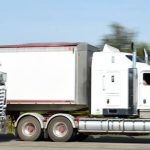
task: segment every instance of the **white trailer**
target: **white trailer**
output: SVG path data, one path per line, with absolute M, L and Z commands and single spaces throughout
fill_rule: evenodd
M 2 46 L 0 48 L 0 59 L 3 64 L 2 69 L 7 72 L 8 76 L 7 81 L 7 102 L 8 104 L 7 109 L 10 111 L 60 111 L 60 112 L 77 110 L 88 107 L 88 103 L 90 99 L 90 77 L 91 61 L 93 52 L 98 50 L 96 48 L 87 44 L 67 43 L 48 43 L 46 44 L 30 44 Z
M 136 51 L 132 46 L 133 54 L 120 52 L 119 50 L 108 45 L 105 45 L 103 51 L 98 51 L 98 48 L 84 43 L 50 43 L 46 44 L 32 44 L 10 45 L 0 45 L 0 59 L 2 63 L 2 68 L 7 74 L 7 103 L 8 101 L 7 113 L 11 115 L 15 120 L 16 132 L 22 140 L 29 140 L 33 141 L 38 139 L 42 134 L 47 135 L 54 141 L 67 141 L 74 137 L 85 137 L 84 134 L 107 133 L 118 133 L 122 134 L 135 133 L 150 133 L 150 98 L 149 94 L 150 88 L 150 66 L 136 57 Z M 81 115 L 75 116 L 74 112 L 80 112 L 80 110 L 87 110 L 89 112 L 85 118 Z M 19 115 L 20 112 L 27 112 L 23 114 Z M 43 114 L 39 113 L 41 110 Z
M 83 43 L 40 43 L 36 44 L 32 44 L 10 45 L 0 45 L 0 59 L 2 63 L 1 68 L 8 73 L 7 80 L 7 113 L 10 114 L 13 119 L 17 120 L 16 126 L 20 129 L 20 122 L 28 117 L 33 119 L 33 117 L 40 122 L 40 131 L 45 127 L 43 120 L 45 120 L 45 115 L 43 116 L 35 112 L 39 111 L 46 112 L 51 114 L 62 113 L 68 113 L 73 112 L 79 110 L 87 109 L 90 104 L 91 86 L 91 64 L 93 51 L 94 52 L 98 50 L 96 47 Z M 28 139 L 24 136 L 22 139 L 26 140 L 34 140 L 38 138 L 38 135 L 34 138 L 28 133 L 30 137 Z M 26 130 L 30 127 L 31 123 L 28 123 L 22 127 L 24 128 L 24 135 L 27 131 Z M 20 116 L 20 112 L 27 112 L 27 113 Z M 20 131 L 17 131 L 19 135 L 20 136 Z M 49 116 L 46 119 L 48 120 Z

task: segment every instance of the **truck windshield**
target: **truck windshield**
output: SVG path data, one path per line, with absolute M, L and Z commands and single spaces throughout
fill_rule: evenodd
M 144 63 L 144 59 L 143 61 L 140 57 L 137 56 L 136 58 L 136 62 Z M 133 57 L 132 55 L 126 55 L 127 58 L 132 61 Z

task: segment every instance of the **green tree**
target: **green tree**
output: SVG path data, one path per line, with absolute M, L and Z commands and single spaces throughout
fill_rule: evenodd
M 130 47 L 132 40 L 133 42 L 136 34 L 136 32 L 132 31 L 121 25 L 117 23 L 114 23 L 110 25 L 111 31 L 113 33 L 104 35 L 104 38 L 102 40 L 102 45 L 104 45 L 106 43 L 117 48 L 121 51 L 126 51 L 126 52 L 130 50 Z
M 104 35 L 103 39 L 102 40 L 100 48 L 102 48 L 101 46 L 104 46 L 104 44 L 108 44 L 119 49 L 120 51 L 127 52 L 131 52 L 131 42 L 135 42 L 135 46 L 137 50 L 137 55 L 144 59 L 144 47 L 147 51 L 148 49 L 149 58 L 150 56 L 150 49 L 149 44 L 148 44 L 144 42 L 137 42 L 135 41 L 135 37 L 137 34 L 137 32 L 133 31 L 122 25 L 118 23 L 114 23 L 110 25 L 111 31 L 111 33 L 109 34 Z

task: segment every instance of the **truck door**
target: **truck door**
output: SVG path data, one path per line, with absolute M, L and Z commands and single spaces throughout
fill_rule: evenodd
M 114 108 L 114 106 L 119 106 L 120 104 L 120 95 L 121 85 L 120 76 L 120 72 L 107 72 L 104 77 L 104 85 L 105 89 L 104 87 L 105 95 L 105 104 L 106 108 Z
M 140 78 L 139 91 L 139 100 L 140 106 L 145 107 L 145 108 L 150 106 L 150 72 L 143 72 L 140 74 Z

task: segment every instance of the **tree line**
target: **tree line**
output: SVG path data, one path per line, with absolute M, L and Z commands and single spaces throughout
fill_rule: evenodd
M 137 32 L 133 31 L 122 25 L 118 23 L 114 23 L 110 25 L 111 31 L 111 33 L 109 34 L 104 35 L 100 43 L 99 48 L 102 48 L 106 43 L 110 45 L 119 49 L 120 51 L 125 52 L 131 52 L 131 42 L 134 42 L 137 50 L 137 55 L 141 57 L 142 58 L 144 58 L 144 47 L 148 52 L 150 55 L 150 47 L 148 43 L 144 42 L 137 42 L 136 40 Z

